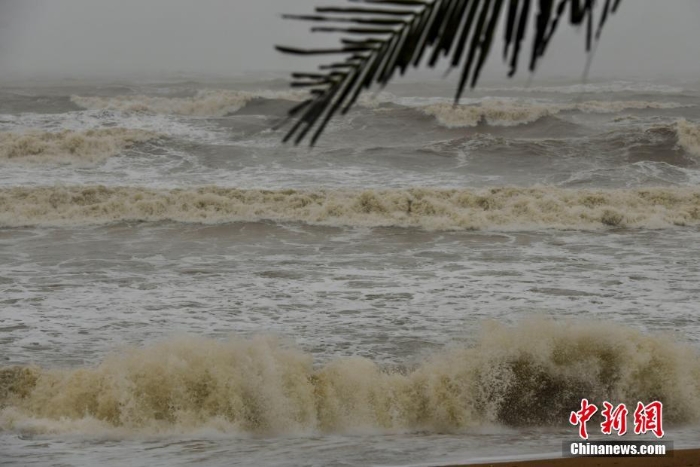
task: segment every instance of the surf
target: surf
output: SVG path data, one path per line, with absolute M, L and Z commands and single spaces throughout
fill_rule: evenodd
M 484 189 L 451 189 L 417 188 L 408 189 L 276 190 L 241 189 L 212 186 L 193 188 L 153 189 L 141 187 L 73 186 L 0 188 L 0 227 L 103 225 L 118 222 L 175 222 L 205 224 L 266 221 L 354 227 L 394 227 L 454 231 L 480 230 L 507 231 L 552 229 L 559 230 L 598 230 L 612 228 L 664 228 L 700 226 L 700 190 L 695 188 L 650 188 L 597 190 L 593 189 L 564 189 L 544 186 L 531 188 L 508 187 Z
M 207 429 L 235 434 L 280 435 L 362 432 L 454 432 L 483 425 L 528 426 L 556 426 L 566 423 L 569 414 L 585 397 L 594 402 L 609 400 L 634 404 L 638 401 L 661 400 L 664 404 L 666 421 L 673 424 L 693 423 L 700 419 L 700 359 L 695 349 L 668 335 L 650 335 L 620 324 L 545 319 L 539 316 L 510 327 L 488 322 L 470 346 L 449 348 L 423 360 L 389 368 L 362 357 L 339 358 L 316 365 L 312 355 L 279 338 L 261 336 L 220 340 L 197 337 L 172 338 L 112 354 L 95 366 L 55 369 L 32 366 L 0 368 L 0 430 L 34 433 L 83 434 L 108 433 L 112 436 L 169 435 Z

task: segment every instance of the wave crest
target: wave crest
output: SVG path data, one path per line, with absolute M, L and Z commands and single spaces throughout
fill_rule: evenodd
M 107 97 L 92 97 L 72 96 L 71 101 L 80 107 L 91 110 L 108 110 L 117 111 L 190 116 L 203 116 L 220 117 L 237 111 L 243 108 L 250 102 L 256 99 L 277 99 L 295 101 L 302 101 L 309 95 L 305 92 L 285 91 L 263 91 L 255 92 L 220 90 L 200 90 L 192 97 L 179 97 L 175 98 L 146 96 L 142 95 Z
M 490 323 L 473 346 L 448 350 L 414 366 L 388 370 L 365 358 L 343 358 L 314 369 L 312 356 L 271 338 L 215 340 L 200 338 L 171 339 L 149 347 L 133 349 L 107 358 L 99 366 L 65 370 L 50 370 L 33 367 L 0 368 L 0 429 L 39 432 L 74 432 L 94 434 L 98 430 L 157 434 L 180 433 L 205 428 L 229 432 L 261 434 L 338 433 L 361 430 L 445 432 L 494 423 L 516 426 L 541 426 L 566 424 L 569 412 L 577 408 L 584 396 L 598 405 L 604 400 L 634 404 L 638 401 L 662 400 L 668 423 L 694 422 L 700 419 L 700 358 L 694 349 L 669 337 L 646 335 L 634 329 L 601 323 L 559 322 L 538 318 L 510 328 Z
M 51 163 L 86 164 L 97 163 L 117 154 L 135 144 L 145 142 L 159 137 L 156 133 L 135 129 L 111 128 L 80 131 L 67 130 L 59 132 L 49 132 L 33 131 L 21 133 L 17 132 L 10 132 L 0 133 L 0 161 L 7 161 L 23 163 Z
M 482 88 L 481 91 L 500 91 L 517 92 L 540 93 L 569 94 L 605 94 L 626 93 L 659 94 L 682 94 L 685 90 L 681 87 L 652 83 L 617 81 L 619 82 L 596 83 L 543 86 L 513 87 L 489 88 Z
M 692 188 L 669 188 L 594 190 L 571 190 L 547 187 L 529 188 L 498 188 L 477 190 L 433 189 L 356 190 L 276 191 L 211 187 L 192 189 L 151 189 L 135 187 L 58 186 L 54 187 L 21 187 L 0 189 L 0 226 L 97 225 L 123 221 L 171 221 L 193 223 L 223 223 L 265 220 L 279 222 L 299 222 L 332 226 L 415 227 L 431 230 L 484 230 L 598 229 L 608 227 L 632 227 L 659 228 L 700 225 L 700 190 Z
M 547 116 L 556 115 L 564 111 L 578 111 L 592 113 L 613 113 L 625 110 L 658 109 L 671 109 L 687 106 L 671 102 L 637 101 L 589 101 L 580 103 L 560 104 L 523 100 L 485 98 L 480 104 L 453 106 L 452 103 L 440 98 L 401 98 L 385 92 L 377 94 L 363 94 L 358 100 L 357 106 L 369 109 L 376 109 L 384 104 L 391 103 L 402 106 L 417 107 L 426 114 L 436 117 L 441 124 L 450 127 L 476 126 L 482 121 L 494 126 L 510 126 L 530 123 Z M 95 97 L 71 96 L 72 102 L 80 107 L 91 110 L 105 110 L 142 113 L 210 117 L 220 117 L 237 112 L 256 99 L 281 100 L 300 102 L 310 97 L 306 91 L 256 91 L 210 90 L 199 90 L 193 97 L 165 97 L 138 95 L 129 95 L 110 97 Z M 426 100 L 438 101 L 430 105 L 415 104 Z
M 627 110 L 660 109 L 671 109 L 685 106 L 681 104 L 664 102 L 630 101 L 591 101 L 569 104 L 551 104 L 505 100 L 495 100 L 489 99 L 477 105 L 461 105 L 455 106 L 448 103 L 442 103 L 426 106 L 421 109 L 426 114 L 435 117 L 440 124 L 449 128 L 473 127 L 483 122 L 493 126 L 513 126 L 532 123 L 545 117 L 553 116 L 566 111 L 578 111 L 588 113 L 615 113 Z
M 531 123 L 544 117 L 559 113 L 553 106 L 537 105 L 530 103 L 522 103 L 503 101 L 488 101 L 478 105 L 465 105 L 455 106 L 445 103 L 428 106 L 421 110 L 426 114 L 435 117 L 440 124 L 449 128 L 470 127 L 477 126 L 481 121 L 493 126 L 510 126 Z
M 691 154 L 700 157 L 700 124 L 694 124 L 684 119 L 680 119 L 676 125 L 676 131 L 678 138 L 679 145 Z

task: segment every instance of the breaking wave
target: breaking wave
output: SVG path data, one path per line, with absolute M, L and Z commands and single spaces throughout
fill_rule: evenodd
M 450 127 L 475 126 L 483 121 L 490 125 L 509 126 L 530 123 L 547 116 L 556 115 L 564 111 L 578 111 L 592 113 L 610 113 L 636 109 L 672 109 L 686 106 L 670 102 L 624 101 L 592 101 L 569 104 L 556 104 L 524 100 L 486 98 L 476 105 L 461 105 L 456 107 L 448 100 L 440 98 L 426 99 L 436 101 L 431 105 L 422 105 L 413 103 L 427 100 L 415 98 L 402 98 L 383 92 L 378 94 L 363 94 L 358 101 L 358 106 L 371 109 L 375 109 L 385 104 L 394 104 L 402 106 L 417 107 L 427 114 L 436 117 L 441 124 Z M 201 90 L 191 97 L 156 97 L 141 95 L 130 95 L 111 97 L 93 97 L 71 96 L 72 102 L 80 107 L 91 110 L 106 110 L 127 112 L 207 117 L 220 117 L 239 111 L 252 101 L 259 99 L 299 102 L 309 97 L 307 91 L 263 91 Z
M 325 190 L 302 191 L 292 190 L 246 190 L 210 186 L 190 189 L 151 189 L 135 187 L 74 186 L 22 187 L 0 189 L 0 227 L 72 225 L 97 225 L 123 221 L 207 223 L 211 224 L 250 221 L 299 222 L 332 226 L 415 227 L 431 230 L 506 230 L 573 229 L 590 230 L 608 227 L 653 228 L 700 225 L 700 189 L 688 188 L 617 189 L 613 190 L 565 189 L 550 187 L 523 188 L 461 189 Z
M 481 91 L 504 91 L 517 92 L 540 93 L 569 94 L 593 94 L 622 93 L 626 92 L 631 93 L 658 94 L 682 94 L 685 90 L 680 87 L 661 84 L 618 81 L 618 82 L 580 84 L 566 85 L 541 86 L 521 87 L 482 88 Z
M 492 423 L 510 426 L 548 426 L 564 424 L 584 397 L 600 405 L 605 400 L 635 405 L 637 401 L 662 400 L 667 424 L 695 422 L 700 418 L 700 357 L 695 349 L 669 336 L 648 335 L 634 329 L 606 323 L 555 321 L 535 318 L 510 328 L 490 322 L 472 346 L 449 349 L 417 364 L 388 370 L 365 358 L 343 358 L 315 367 L 312 356 L 273 338 L 214 340 L 202 338 L 178 338 L 112 355 L 97 366 L 56 370 L 33 367 L 0 367 L 0 429 L 30 433 L 137 434 L 167 435 L 209 429 L 230 433 L 266 435 L 357 432 L 361 430 L 452 432 Z
M 677 123 L 676 131 L 677 133 L 679 145 L 691 154 L 700 157 L 700 124 L 691 123 L 684 119 L 680 119 Z
M 154 97 L 141 95 L 109 97 L 90 97 L 72 96 L 71 101 L 80 107 L 91 110 L 105 110 L 190 116 L 205 116 L 220 117 L 237 111 L 243 108 L 250 102 L 256 99 L 275 99 L 295 101 L 301 101 L 309 95 L 302 91 L 263 91 L 255 92 L 220 90 L 203 90 L 198 92 L 192 97 Z
M 81 131 L 66 130 L 59 132 L 32 131 L 28 132 L 0 132 L 0 161 L 8 161 L 22 163 L 87 164 L 100 162 L 135 144 L 144 142 L 159 137 L 156 133 L 135 129 L 112 128 Z
M 614 113 L 626 110 L 657 109 L 671 109 L 685 106 L 681 104 L 662 102 L 630 101 L 589 101 L 580 103 L 564 104 L 549 104 L 524 101 L 502 100 L 496 100 L 488 99 L 477 105 L 461 105 L 455 106 L 449 103 L 441 103 L 427 106 L 420 109 L 426 114 L 435 117 L 441 125 L 451 128 L 466 127 L 473 127 L 483 123 L 494 126 L 513 126 L 531 123 L 548 116 L 553 116 L 566 111 L 577 111 L 589 113 Z

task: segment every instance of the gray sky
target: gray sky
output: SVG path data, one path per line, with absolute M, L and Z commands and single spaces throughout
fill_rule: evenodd
M 278 54 L 273 48 L 274 44 L 313 45 L 336 40 L 331 36 L 309 34 L 307 24 L 281 20 L 279 14 L 285 12 L 311 12 L 315 5 L 344 4 L 345 0 L 0 0 L 0 74 L 58 75 L 79 77 L 97 75 L 122 75 L 188 72 L 216 75 L 224 75 L 248 71 L 289 71 L 312 68 L 312 64 Z M 674 77 L 679 78 L 700 77 L 700 0 L 624 0 L 621 9 L 609 22 L 591 70 L 591 77 L 641 78 Z M 567 26 L 560 28 L 538 73 L 537 78 L 566 77 L 573 79 L 580 77 L 585 61 L 582 30 L 578 33 Z M 503 78 L 507 73 L 498 49 L 486 67 L 484 78 Z M 432 76 L 441 77 L 441 71 L 434 71 Z

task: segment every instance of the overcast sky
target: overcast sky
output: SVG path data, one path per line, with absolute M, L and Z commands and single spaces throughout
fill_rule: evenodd
M 310 68 L 295 59 L 278 54 L 273 48 L 274 44 L 312 45 L 335 40 L 332 36 L 310 35 L 307 24 L 281 20 L 279 14 L 285 12 L 311 12 L 315 5 L 344 4 L 345 0 L 0 0 L 0 74 L 58 75 L 79 77 L 95 75 L 122 75 L 191 72 L 221 76 L 246 71 L 290 71 Z M 609 22 L 591 70 L 591 77 L 642 78 L 700 76 L 700 0 L 624 0 L 620 10 Z M 538 72 L 538 78 L 565 77 L 575 79 L 581 75 L 585 61 L 582 33 L 563 26 L 553 40 L 550 51 Z M 500 53 L 494 53 L 485 71 L 484 78 L 505 77 L 506 69 L 500 60 Z

